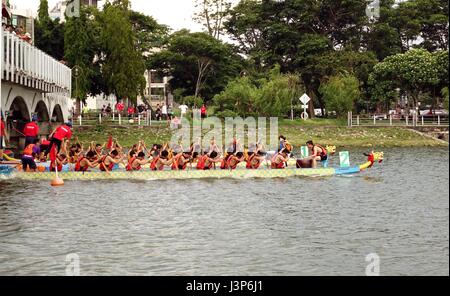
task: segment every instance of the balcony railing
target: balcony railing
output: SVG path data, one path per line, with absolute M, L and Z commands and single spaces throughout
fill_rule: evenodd
M 40 90 L 47 93 L 71 93 L 71 69 L 37 48 L 22 40 L 14 34 L 4 31 L 2 32 L 3 41 L 3 51 L 0 58 L 2 65 L 1 79 L 5 81 L 10 81 L 28 87 Z

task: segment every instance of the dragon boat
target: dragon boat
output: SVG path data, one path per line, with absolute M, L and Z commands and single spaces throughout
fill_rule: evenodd
M 119 180 L 167 180 L 206 179 L 211 178 L 215 179 L 232 178 L 238 179 L 249 178 L 278 178 L 301 177 L 325 177 L 343 175 L 350 175 L 360 173 L 372 167 L 377 162 L 382 163 L 384 156 L 383 152 L 373 152 L 368 155 L 368 160 L 364 163 L 358 166 L 342 167 L 323 167 L 311 169 L 296 168 L 296 162 L 291 160 L 286 169 L 270 169 L 264 166 L 257 170 L 250 170 L 241 166 L 234 170 L 224 170 L 218 169 L 214 170 L 204 170 L 188 169 L 184 171 L 171 170 L 157 171 L 152 171 L 148 168 L 138 171 L 128 172 L 121 168 L 118 168 L 109 172 L 92 171 L 84 172 L 77 172 L 71 171 L 71 166 L 65 166 L 62 172 L 58 174 L 60 178 L 70 181 L 87 180 L 108 180 L 112 179 Z M 19 171 L 12 165 L 0 165 L 0 176 L 7 178 L 34 181 L 49 181 L 55 178 L 55 173 L 47 171 L 39 172 L 23 172 Z

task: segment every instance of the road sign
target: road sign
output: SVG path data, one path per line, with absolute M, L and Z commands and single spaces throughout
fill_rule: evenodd
M 339 153 L 340 159 L 340 163 L 341 167 L 346 168 L 350 167 L 350 163 L 349 152 L 347 151 L 343 151 Z
M 301 102 L 305 105 L 307 105 L 311 100 L 311 98 L 306 94 L 304 94 L 300 99 Z
M 309 106 L 308 104 L 311 100 L 311 98 L 306 94 L 304 94 L 300 99 L 300 100 L 303 104 L 302 109 L 303 107 L 304 111 L 300 117 L 306 121 L 309 117 L 307 110 Z

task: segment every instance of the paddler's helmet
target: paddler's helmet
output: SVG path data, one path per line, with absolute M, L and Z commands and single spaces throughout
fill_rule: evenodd
M 69 127 L 72 127 L 73 125 L 71 121 L 69 121 L 65 124 Z

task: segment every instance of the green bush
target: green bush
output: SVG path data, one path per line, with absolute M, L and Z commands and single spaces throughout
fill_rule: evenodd
M 340 75 L 331 77 L 328 82 L 325 83 L 320 86 L 319 90 L 323 97 L 325 101 L 326 108 L 328 112 L 335 111 L 338 117 L 341 118 L 347 115 L 347 112 L 352 110 L 355 102 L 360 98 L 361 94 L 359 86 L 359 81 L 355 76 L 346 74 L 347 75 Z
M 203 104 L 204 103 L 202 98 L 193 96 L 186 96 L 188 97 L 184 97 L 183 102 L 188 106 L 200 108 Z

